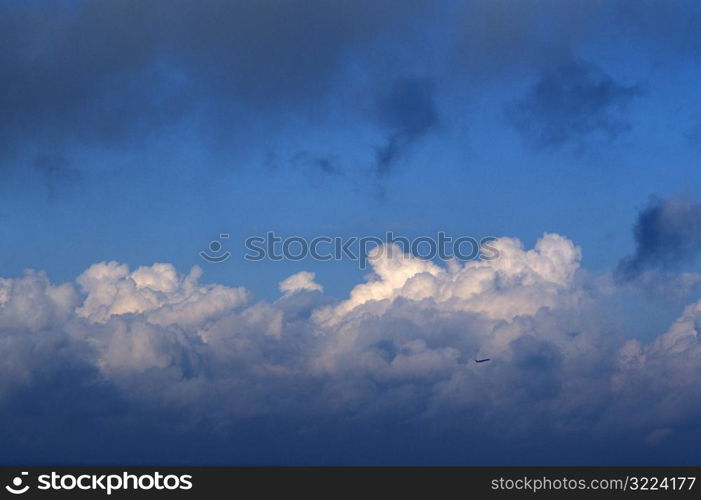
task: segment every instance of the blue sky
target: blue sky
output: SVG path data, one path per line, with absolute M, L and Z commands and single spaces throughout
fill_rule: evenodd
M 6 1 L 0 4 L 0 273 L 0 326 L 7 383 L 0 386 L 0 415 L 24 428 L 55 426 L 70 437 L 76 421 L 99 433 L 109 427 L 136 443 L 159 418 L 170 422 L 153 440 L 154 451 L 172 440 L 186 462 L 395 463 L 479 463 L 480 457 L 441 442 L 472 443 L 484 434 L 494 452 L 483 459 L 490 463 L 585 462 L 699 462 L 698 452 L 678 444 L 700 436 L 698 405 L 660 402 L 665 392 L 694 395 L 701 369 L 695 313 L 701 243 L 700 180 L 701 125 L 699 8 L 694 2 L 564 1 L 317 2 L 129 1 Z M 374 268 L 391 292 L 374 290 L 367 304 L 353 294 L 370 273 L 351 261 L 246 262 L 244 239 L 270 231 L 285 236 L 437 235 L 515 238 L 528 250 L 554 232 L 582 250 L 563 265 L 555 256 L 571 247 L 515 258 L 494 271 L 497 284 L 476 303 L 457 290 L 448 309 L 442 298 L 447 285 L 439 271 L 406 264 L 437 280 L 428 296 Z M 494 371 L 501 393 L 486 408 L 468 398 L 442 400 L 437 395 L 467 379 L 464 372 L 431 368 L 430 356 L 459 357 L 487 347 L 505 350 Z M 107 442 L 104 453 L 66 439 L 22 448 L 20 438 L 0 454 L 0 461 L 172 461 L 163 454 Z M 387 344 L 398 352 L 422 353 L 422 367 L 388 376 L 370 370 L 363 348 Z M 51 422 L 46 409 L 13 404 L 26 394 L 84 394 L 85 404 Z M 530 394 L 538 409 L 521 418 L 506 404 L 532 367 L 544 386 Z M 201 361 L 191 384 L 161 398 L 134 388 L 164 385 L 193 356 Z M 598 399 L 588 413 L 571 399 L 580 387 L 619 387 L 626 405 Z M 163 311 L 193 303 L 203 296 L 212 315 L 163 323 Z M 223 244 L 233 257 L 221 264 L 205 263 L 198 253 L 223 232 L 231 235 Z M 348 452 L 348 442 L 401 422 L 398 432 L 375 446 Z M 653 409 L 620 443 L 606 444 L 642 406 Z M 379 328 L 388 336 L 359 345 L 314 343 L 309 337 L 371 338 Z M 280 426 L 282 443 L 246 444 L 242 433 L 267 435 L 268 426 Z M 639 379 L 660 380 L 665 370 L 679 370 L 658 393 L 640 394 Z M 591 430 L 591 450 L 568 452 L 578 425 Z M 585 347 L 564 342 L 568 323 L 587 332 Z M 297 383 L 259 374 L 272 360 Z M 601 374 L 593 377 L 587 349 L 603 349 Z M 49 361 L 40 366 L 22 355 L 33 341 Z M 437 434 L 412 444 L 409 435 L 428 421 Z M 231 390 L 241 379 L 278 398 Z M 554 279 L 540 265 L 577 269 L 571 277 Z M 221 441 L 242 446 L 236 453 L 193 445 Z M 682 351 L 668 344 L 687 323 L 689 340 Z M 253 350 L 229 351 L 225 329 Z M 347 388 L 340 382 L 349 359 L 359 364 Z M 278 283 L 305 270 L 291 290 L 281 294 Z M 219 405 L 201 385 L 207 381 L 226 395 Z M 542 434 L 556 433 L 552 449 L 535 449 Z M 200 266 L 199 288 L 186 288 L 191 267 Z M 115 260 L 130 271 L 105 271 L 95 265 Z M 519 451 L 496 438 L 505 425 Z M 514 271 L 518 259 L 535 259 L 531 271 Z M 209 359 L 208 347 L 230 353 L 231 359 Z M 171 271 L 151 266 L 165 262 L 179 273 L 171 290 Z M 423 318 L 407 313 L 405 301 L 414 301 Z M 571 381 L 549 394 L 551 378 Z M 452 329 L 493 332 L 453 337 Z M 153 283 L 130 274 L 143 266 Z M 233 362 L 242 364 L 241 373 L 222 368 Z M 443 340 L 432 339 L 431 317 Z M 505 325 L 522 333 L 500 336 Z M 535 345 L 532 359 L 518 356 Z M 503 304 L 498 314 L 486 303 Z M 180 421 L 173 408 L 186 408 Z

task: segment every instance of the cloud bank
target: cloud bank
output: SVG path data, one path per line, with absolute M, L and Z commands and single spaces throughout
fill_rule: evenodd
M 695 2 L 527 1 L 404 2 L 278 1 L 272 6 L 263 3 L 216 0 L 109 0 L 41 1 L 1 3 L 0 15 L 0 106 L 4 112 L 0 130 L 0 167 L 5 171 L 29 165 L 52 194 L 77 181 L 88 168 L 79 155 L 83 150 L 165 155 L 155 146 L 159 141 L 202 146 L 207 153 L 224 152 L 227 165 L 239 149 L 258 157 L 279 154 L 290 158 L 284 146 L 270 146 L 272 134 L 309 132 L 300 140 L 314 144 L 315 125 L 341 121 L 343 129 L 366 149 L 361 160 L 342 147 L 332 152 L 311 151 L 306 162 L 323 174 L 337 175 L 342 163 L 381 178 L 390 175 L 418 143 L 445 122 L 437 102 L 448 97 L 450 106 L 470 102 L 480 90 L 474 82 L 512 83 L 536 74 L 535 84 L 510 107 L 508 121 L 537 149 L 591 140 L 592 136 L 616 137 L 630 127 L 625 107 L 638 93 L 638 87 L 620 83 L 601 68 L 579 61 L 591 44 L 604 39 L 622 40 L 644 59 L 685 60 L 698 44 L 693 28 L 701 16 Z M 373 130 L 379 137 L 365 138 Z M 454 94 L 456 84 L 465 90 Z
M 689 438 L 698 438 L 697 422 L 701 409 L 695 396 L 701 361 L 698 333 L 701 303 L 691 304 L 669 330 L 647 344 L 626 336 L 605 318 L 600 301 L 580 268 L 581 250 L 562 235 L 546 234 L 529 250 L 514 238 L 498 238 L 499 259 L 441 266 L 393 251 L 373 255 L 373 274 L 340 302 L 325 296 L 313 273 L 301 272 L 280 282 L 281 297 L 273 302 L 255 302 L 245 289 L 201 283 L 198 267 L 183 275 L 168 263 L 131 269 L 114 261 L 92 265 L 72 283 L 54 285 L 40 272 L 28 271 L 20 278 L 0 279 L 0 412 L 5 423 L 1 461 L 139 461 L 245 463 L 484 463 L 651 461 L 673 446 L 675 461 L 693 461 L 699 457 Z M 635 443 L 629 456 L 617 456 L 625 439 Z M 583 438 L 587 441 L 573 453 L 572 446 Z M 476 364 L 474 359 L 490 357 L 490 363 Z

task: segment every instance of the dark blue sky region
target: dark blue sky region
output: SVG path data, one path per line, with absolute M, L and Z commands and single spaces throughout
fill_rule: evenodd
M 701 5 L 692 1 L 577 0 L 303 1 L 146 0 L 0 1 L 0 362 L 0 463 L 486 463 L 700 463 L 701 317 L 701 168 Z M 245 261 L 244 239 L 272 231 L 281 236 L 436 236 L 498 237 L 499 259 L 464 264 L 384 259 L 364 271 L 353 261 Z M 206 263 L 199 254 L 222 233 L 231 258 L 220 264 Z

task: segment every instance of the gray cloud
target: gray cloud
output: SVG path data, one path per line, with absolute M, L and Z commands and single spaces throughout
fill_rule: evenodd
M 457 62 L 469 71 L 469 77 L 477 81 L 511 76 L 534 68 L 547 68 L 560 65 L 569 58 L 575 48 L 599 31 L 607 29 L 614 9 L 608 0 L 573 0 L 566 2 L 555 0 L 526 0 L 515 2 L 504 0 L 479 0 L 461 4 L 457 17 L 458 33 Z
M 375 149 L 375 172 L 378 177 L 384 177 L 390 174 L 397 161 L 411 145 L 422 138 L 436 127 L 438 120 L 438 114 L 435 103 L 435 83 L 428 78 L 403 78 L 396 81 L 385 95 L 381 97 L 377 104 L 377 111 L 380 124 L 387 132 L 387 138 L 385 144 Z
M 114 151 L 143 150 L 170 133 L 188 135 L 214 152 L 257 141 L 250 139 L 256 124 L 266 131 L 282 129 L 289 118 L 323 116 L 327 98 L 344 86 L 343 96 L 354 94 L 345 87 L 368 85 L 368 94 L 378 96 L 376 121 L 386 136 L 374 151 L 373 170 L 377 177 L 386 177 L 409 148 L 437 126 L 436 85 L 462 69 L 473 79 L 523 77 L 535 68 L 542 77 L 511 115 L 512 121 L 532 145 L 557 146 L 594 135 L 616 136 L 629 126 L 620 110 L 637 91 L 588 66 L 567 63 L 581 45 L 613 30 L 635 41 L 636 46 L 662 48 L 665 54 L 694 48 L 698 41 L 690 27 L 700 16 L 694 2 L 573 1 L 536 0 L 523 2 L 487 1 L 448 3 L 361 0 L 356 2 L 282 0 L 276 3 L 174 0 L 72 1 L 3 2 L 0 8 L 0 97 L 3 119 L 0 125 L 0 169 L 30 167 L 43 155 L 59 154 L 72 147 L 110 148 Z M 421 52 L 415 51 L 416 33 L 439 21 L 453 36 L 438 37 Z M 68 163 L 66 173 L 49 177 L 66 180 L 76 168 Z M 347 77 L 349 73 L 365 75 L 366 84 Z M 443 59 L 451 61 L 448 69 L 435 62 Z M 420 73 L 427 78 L 401 77 Z M 389 90 L 386 81 L 397 81 Z M 16 159 L 28 154 L 25 163 Z
M 693 260 L 701 251 L 701 205 L 685 198 L 675 197 L 664 199 L 651 199 L 647 207 L 640 211 L 633 229 L 635 244 L 635 253 L 621 260 L 617 268 L 618 280 L 629 281 L 638 277 L 646 271 L 678 267 Z
M 701 7 L 694 0 L 682 0 L 671 2 L 627 0 L 522 0 L 518 2 L 507 0 L 477 0 L 458 3 L 453 15 L 457 25 L 456 66 L 467 71 L 469 78 L 478 82 L 524 74 L 536 68 L 541 71 L 552 70 L 566 63 L 586 45 L 599 42 L 604 35 L 614 40 L 618 37 L 629 39 L 634 46 L 657 64 L 673 64 L 697 57 L 699 38 L 694 26 L 701 20 Z
M 310 113 L 333 87 L 338 73 L 353 53 L 366 51 L 370 42 L 380 33 L 400 41 L 410 30 L 404 29 L 422 9 L 422 2 L 359 2 L 283 0 L 274 4 L 217 0 L 194 2 L 187 0 L 98 0 L 71 2 L 4 2 L 0 8 L 0 106 L 4 112 L 0 128 L 0 165 L 8 169 L 8 156 L 38 150 L 40 156 L 76 146 L 109 147 L 133 145 L 143 146 L 182 125 L 202 139 L 227 145 L 237 135 L 248 133 L 249 123 L 265 118 L 272 124 L 291 113 Z
M 631 124 L 626 120 L 625 111 L 630 101 L 641 92 L 637 86 L 627 86 L 618 83 L 600 69 L 580 62 L 569 62 L 555 69 L 544 71 L 523 99 L 508 105 L 507 112 L 510 122 L 529 144 L 537 148 L 556 148 L 567 144 L 584 145 L 589 141 L 599 139 L 612 139 L 631 128 Z

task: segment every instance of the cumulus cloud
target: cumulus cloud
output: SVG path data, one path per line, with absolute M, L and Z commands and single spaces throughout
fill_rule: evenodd
M 638 339 L 626 342 L 601 314 L 580 270 L 581 250 L 569 240 L 556 234 L 546 234 L 529 250 L 513 237 L 496 239 L 499 259 L 440 265 L 401 253 L 397 247 L 380 247 L 372 257 L 373 274 L 338 303 L 324 294 L 313 273 L 300 272 L 280 282 L 281 298 L 273 302 L 255 302 L 244 289 L 198 282 L 202 271 L 196 268 L 183 276 L 169 263 L 132 268 L 114 262 L 93 264 L 73 284 L 54 285 L 40 272 L 0 281 L 0 345 L 5 353 L 0 364 L 0 412 L 6 421 L 22 422 L 29 407 L 40 424 L 51 418 L 62 433 L 71 434 L 70 421 L 83 422 L 82 430 L 96 436 L 119 433 L 99 451 L 84 443 L 67 447 L 67 456 L 34 443 L 27 460 L 49 456 L 109 460 L 118 457 L 156 457 L 134 444 L 145 438 L 158 450 L 166 442 L 184 451 L 196 449 L 214 461 L 263 460 L 323 461 L 322 454 L 304 455 L 301 450 L 322 446 L 332 461 L 376 459 L 427 461 L 421 455 L 387 455 L 401 441 L 401 448 L 455 454 L 437 445 L 448 438 L 456 443 L 520 443 L 527 451 L 535 448 L 538 434 L 547 433 L 554 446 L 550 461 L 576 434 L 587 433 L 593 442 L 607 443 L 623 431 L 644 437 L 642 446 L 660 446 L 692 431 L 687 423 L 700 414 L 698 405 L 673 397 L 675 389 L 691 395 L 701 364 L 697 344 L 700 304 L 691 305 L 666 334 L 644 346 Z M 80 403 L 54 416 L 45 406 L 23 402 L 28 398 L 54 402 L 57 394 L 72 394 Z M 5 453 L 17 453 L 21 443 L 7 434 Z M 456 458 L 468 463 L 485 457 L 467 452 L 468 446 Z M 242 432 L 256 436 L 257 448 L 242 444 Z M 640 419 L 631 431 L 622 424 L 628 414 Z M 661 407 L 649 397 L 650 392 L 665 395 Z M 285 456 L 281 442 L 298 451 Z M 54 435 L 41 424 L 35 433 Z M 208 443 L 209 451 L 193 446 L 193 442 Z M 474 359 L 490 357 L 489 363 L 477 364 Z M 649 378 L 646 392 L 639 385 Z
M 83 305 L 76 310 L 76 314 L 93 322 L 105 322 L 114 316 L 129 314 L 140 314 L 150 323 L 166 326 L 170 324 L 176 324 L 188 327 L 196 325 L 205 320 L 214 318 L 248 301 L 248 292 L 242 288 L 230 288 L 217 285 L 199 285 L 198 280 L 202 273 L 200 267 L 194 267 L 187 276 L 181 277 L 171 264 L 155 264 L 149 267 L 140 267 L 131 273 L 126 265 L 111 262 L 93 265 L 76 279 L 86 295 Z
M 323 286 L 322 286 L 314 281 L 315 277 L 315 273 L 302 271 L 287 278 L 279 283 L 279 290 L 287 295 L 303 290 L 312 291 L 318 291 L 323 292 Z
M 320 311 L 319 318 L 328 318 L 335 322 L 339 317 L 352 312 L 366 304 L 380 311 L 395 299 L 400 297 L 415 301 L 428 300 L 450 310 L 469 311 L 482 314 L 489 318 L 509 320 L 520 314 L 534 314 L 538 309 L 575 299 L 567 292 L 574 292 L 573 279 L 581 257 L 581 251 L 568 240 L 553 234 L 546 234 L 536 245 L 534 249 L 526 251 L 519 240 L 510 238 L 497 239 L 493 245 L 504 258 L 468 262 L 463 266 L 456 263 L 446 269 L 424 260 L 408 257 L 395 245 L 376 248 L 369 257 L 373 262 L 374 277 L 367 283 L 356 287 L 351 291 L 350 298 L 329 311 Z
M 529 144 L 537 148 L 555 148 L 571 143 L 582 146 L 591 140 L 612 139 L 631 128 L 625 116 L 626 109 L 631 100 L 640 93 L 639 87 L 621 84 L 597 67 L 577 61 L 569 61 L 558 67 L 544 71 L 523 99 L 511 104 L 507 108 L 509 119 L 515 128 Z
M 676 431 L 690 436 L 698 430 L 693 423 L 698 417 L 701 407 L 698 397 L 698 381 L 701 376 L 701 343 L 698 338 L 701 327 L 701 300 L 686 307 L 682 314 L 665 333 L 649 343 L 644 344 L 637 340 L 630 340 L 621 348 L 618 359 L 618 371 L 612 379 L 614 393 L 621 397 L 625 410 L 635 415 L 635 419 L 629 419 L 628 423 L 646 431 L 645 439 L 654 442 L 667 439 Z M 635 396 L 642 392 L 648 397 L 644 399 Z
M 504 412 L 513 412 L 512 403 L 528 401 L 534 412 L 519 416 L 524 428 L 534 424 L 537 412 L 547 412 L 551 405 L 569 407 L 575 386 L 588 386 L 587 393 L 603 381 L 586 380 L 580 372 L 582 364 L 599 365 L 601 357 L 595 351 L 607 342 L 601 332 L 579 315 L 589 307 L 586 295 L 576 279 L 581 253 L 570 240 L 548 233 L 530 250 L 525 250 L 517 239 L 502 238 L 493 242 L 500 254 L 499 259 L 450 265 L 446 268 L 402 254 L 397 247 L 372 257 L 374 274 L 367 283 L 356 286 L 347 301 L 315 311 L 321 340 L 320 354 L 314 361 L 315 369 L 330 378 L 325 389 L 333 405 L 372 415 L 396 406 L 416 418 L 434 418 L 439 415 L 479 408 L 480 425 L 492 432 L 513 432 L 503 426 L 508 419 Z M 473 360 L 486 357 L 493 359 L 488 365 L 477 365 Z M 382 393 L 383 402 L 374 401 Z
M 620 281 L 630 281 L 649 271 L 678 267 L 693 260 L 701 250 L 701 205 L 681 196 L 663 199 L 652 198 L 644 209 L 640 211 L 634 226 L 635 251 L 632 255 L 622 259 L 617 268 L 617 275 Z
M 27 270 L 22 278 L 8 279 L 0 278 L 0 328 L 10 331 L 35 332 L 63 324 L 72 313 L 78 302 L 78 296 L 73 286 L 69 284 L 59 285 L 52 285 L 45 273 Z

